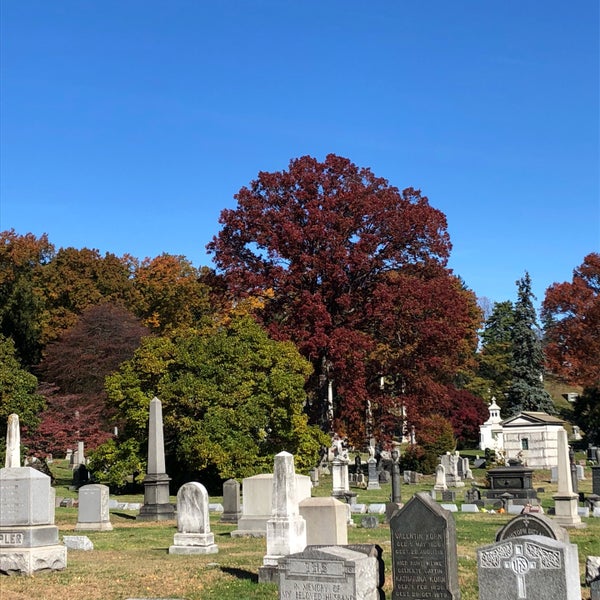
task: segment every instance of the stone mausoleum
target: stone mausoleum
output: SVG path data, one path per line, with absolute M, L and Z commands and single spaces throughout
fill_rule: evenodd
M 480 448 L 484 450 L 489 448 L 503 455 L 505 460 L 518 460 L 525 466 L 536 469 L 550 469 L 558 464 L 558 431 L 563 428 L 565 422 L 560 419 L 543 412 L 524 411 L 505 420 L 501 420 L 499 408 L 494 399 L 489 407 L 490 416 L 486 422 L 480 426 Z

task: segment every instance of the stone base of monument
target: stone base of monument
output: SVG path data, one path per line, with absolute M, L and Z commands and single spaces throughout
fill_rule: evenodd
M 266 537 L 266 523 L 271 518 L 270 515 L 258 515 L 256 516 L 242 516 L 238 521 L 238 529 L 233 531 L 230 533 L 231 537 Z
M 168 503 L 163 504 L 145 504 L 141 507 L 136 519 L 142 521 L 151 521 L 174 520 L 176 517 L 175 505 Z
M 114 526 L 109 522 L 77 522 L 74 529 L 76 531 L 112 531 Z
M 0 573 L 6 575 L 20 574 L 31 575 L 39 572 L 52 570 L 53 571 L 66 569 L 67 563 L 67 548 L 63 545 L 56 545 L 35 547 L 29 548 L 0 548 Z
M 185 555 L 198 554 L 211 554 L 218 553 L 218 547 L 214 542 L 214 534 L 210 533 L 203 534 L 199 533 L 178 533 L 174 535 L 174 543 L 169 548 L 169 554 L 181 554 Z
M 580 529 L 588 527 L 586 523 L 582 522 L 577 510 L 578 506 L 578 496 L 575 494 L 557 494 L 553 496 L 555 502 L 554 513 L 553 519 L 562 527 Z
M 278 565 L 277 563 L 273 565 L 262 565 L 258 570 L 258 583 L 272 583 L 279 584 L 279 574 Z M 279 558 L 284 558 L 282 557 L 276 557 L 276 561 Z

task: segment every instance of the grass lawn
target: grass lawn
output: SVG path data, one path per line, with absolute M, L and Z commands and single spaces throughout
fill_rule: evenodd
M 218 554 L 199 556 L 168 555 L 167 550 L 172 543 L 176 527 L 175 522 L 148 523 L 135 521 L 135 512 L 113 509 L 110 517 L 114 528 L 112 532 L 84 532 L 94 543 L 94 551 L 68 551 L 68 567 L 63 572 L 43 573 L 30 577 L 16 576 L 0 578 L 0 600 L 123 600 L 129 598 L 173 598 L 189 600 L 213 600 L 278 599 L 277 586 L 257 583 L 257 574 L 266 550 L 266 540 L 258 538 L 231 538 L 229 533 L 236 526 L 219 524 L 219 515 L 211 514 L 211 527 L 219 550 Z M 477 600 L 476 548 L 494 541 L 495 532 L 510 520 L 511 516 L 498 514 L 465 514 L 458 512 L 453 515 L 456 521 L 460 584 L 462 600 Z M 382 522 L 377 529 L 349 528 L 349 543 L 377 544 L 382 547 L 386 573 L 385 593 L 389 600 L 392 591 L 390 538 L 389 527 Z M 589 518 L 586 529 L 569 531 L 571 541 L 578 545 L 581 578 L 583 582 L 586 556 L 600 554 L 600 519 Z M 56 520 L 61 536 L 79 534 L 73 531 L 77 518 L 77 508 L 56 508 Z M 545 509 L 553 505 L 552 496 L 557 486 L 550 483 L 550 471 L 537 471 L 533 486 L 546 488 L 541 497 Z M 390 493 L 390 484 L 379 490 L 356 490 L 360 503 L 386 502 Z M 67 472 L 59 462 L 52 467 L 58 476 L 56 487 L 57 497 L 74 497 L 76 493 L 68 490 Z M 402 497 L 405 502 L 416 492 L 432 489 L 434 479 L 431 475 L 418 485 L 402 485 Z M 326 496 L 331 493 L 331 479 L 321 476 L 321 485 L 313 490 L 315 495 Z M 580 483 L 580 491 L 591 493 L 591 470 L 586 468 L 586 480 Z M 142 495 L 115 498 L 122 501 L 143 501 Z M 485 472 L 475 470 L 475 478 L 482 486 L 485 480 Z M 589 590 L 583 587 L 583 598 L 589 598 Z M 211 497 L 211 502 L 221 502 L 221 497 Z M 462 497 L 464 491 L 458 490 L 457 497 Z

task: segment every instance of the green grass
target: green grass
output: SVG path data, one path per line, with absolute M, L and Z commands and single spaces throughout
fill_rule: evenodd
M 10 577 L 0 579 L 0 597 L 4 600 L 124 600 L 128 598 L 179 598 L 187 600 L 274 600 L 278 598 L 277 586 L 257 583 L 257 574 L 266 550 L 266 541 L 260 538 L 233 538 L 228 534 L 236 526 L 218 523 L 218 515 L 211 515 L 211 527 L 219 550 L 218 554 L 199 556 L 168 555 L 167 550 L 176 531 L 175 522 L 148 523 L 135 521 L 135 511 L 111 510 L 111 519 L 114 529 L 110 532 L 86 532 L 94 544 L 94 550 L 89 552 L 68 551 L 68 568 L 61 572 L 42 573 L 32 577 Z M 509 521 L 511 516 L 499 514 L 468 514 L 459 512 L 452 515 L 456 522 L 459 577 L 462 600 L 477 600 L 476 548 L 493 542 L 497 530 Z M 378 544 L 383 550 L 386 598 L 391 598 L 392 585 L 390 532 L 382 517 L 377 529 L 349 528 L 349 543 Z M 600 519 L 586 519 L 588 529 L 568 531 L 571 539 L 579 548 L 580 573 L 583 581 L 586 556 L 600 554 Z M 77 518 L 77 508 L 56 508 L 56 521 L 61 535 L 72 535 Z M 549 482 L 549 471 L 535 471 L 534 487 L 545 487 L 541 502 L 546 509 L 553 505 L 552 496 L 557 486 Z M 77 493 L 69 489 L 70 473 L 59 463 L 53 466 L 58 474 L 56 488 L 57 497 L 74 497 Z M 368 504 L 388 501 L 391 486 L 387 484 L 380 490 L 357 490 L 359 502 Z M 402 485 L 402 497 L 405 502 L 416 492 L 430 490 L 435 479 L 429 475 L 418 485 Z M 313 490 L 315 496 L 328 496 L 331 492 L 331 477 L 321 477 L 321 485 Z M 586 468 L 587 481 L 581 482 L 580 490 L 591 494 L 591 472 Z M 116 497 L 123 501 L 143 502 L 142 496 Z M 485 471 L 476 470 L 474 474 L 480 485 L 485 481 Z M 589 598 L 589 590 L 583 589 L 583 598 Z M 221 497 L 211 497 L 211 502 L 221 502 Z M 464 490 L 457 490 L 457 498 L 462 498 Z M 354 519 L 358 525 L 361 517 L 357 514 Z

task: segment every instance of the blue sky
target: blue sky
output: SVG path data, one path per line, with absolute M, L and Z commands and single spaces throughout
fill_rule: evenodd
M 236 206 L 233 195 L 260 172 L 286 169 L 291 158 L 310 155 L 322 160 L 328 152 L 344 156 L 398 187 L 418 187 L 446 215 L 453 248 L 450 265 L 477 295 L 495 301 L 516 299 L 516 281 L 528 270 L 539 303 L 552 282 L 569 281 L 586 254 L 600 249 L 599 136 L 599 5 L 597 0 L 497 1 L 361 2 L 354 0 L 241 1 L 69 0 L 5 0 L 1 2 L 0 229 L 47 236 L 56 247 L 85 247 L 143 258 L 167 253 L 184 255 L 197 266 L 212 265 L 204 247 L 219 230 L 219 211 Z

